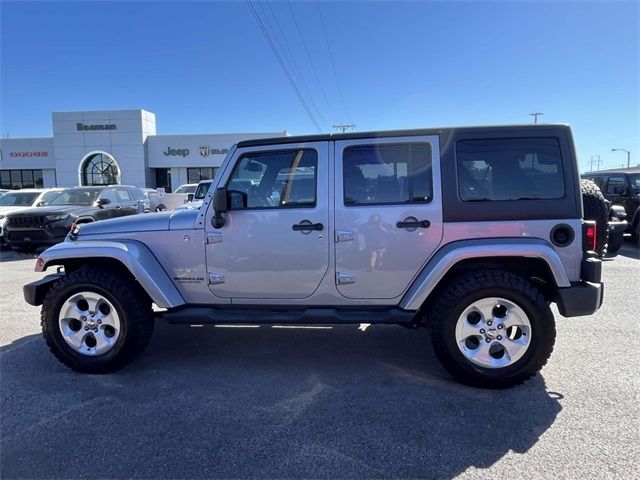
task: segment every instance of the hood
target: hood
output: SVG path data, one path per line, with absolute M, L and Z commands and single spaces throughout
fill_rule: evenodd
M 105 234 L 134 232 L 157 231 L 168 230 L 172 212 L 159 212 L 153 213 L 139 214 L 116 218 L 80 225 L 78 236 L 88 235 Z
M 46 215 L 62 213 L 66 213 L 75 216 L 79 216 L 86 213 L 95 211 L 94 207 L 83 205 L 84 206 L 74 205 L 57 205 L 55 206 L 50 206 L 36 207 L 21 209 L 12 213 L 23 215 Z
M 32 208 L 31 206 L 0 206 L 0 215 L 2 216 L 7 215 L 11 213 L 18 212 L 24 210 L 28 210 Z

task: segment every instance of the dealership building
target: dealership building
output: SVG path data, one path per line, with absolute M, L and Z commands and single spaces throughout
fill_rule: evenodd
M 154 113 L 140 110 L 125 110 L 76 112 L 52 112 L 52 137 L 30 138 L 0 138 L 0 188 L 16 188 L 119 184 L 156 188 L 162 187 L 170 191 L 185 183 L 195 183 L 200 180 L 213 178 L 230 147 L 241 140 L 282 136 L 288 132 L 234 133 L 214 134 L 156 135 L 156 117 Z

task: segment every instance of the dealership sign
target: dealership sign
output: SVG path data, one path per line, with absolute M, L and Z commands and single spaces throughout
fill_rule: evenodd
M 89 124 L 77 123 L 76 126 L 78 131 L 95 131 L 112 130 L 116 130 L 117 126 L 114 124 Z
M 228 153 L 228 149 L 224 149 L 212 148 L 208 146 L 202 146 L 199 148 L 200 154 L 202 157 L 206 157 L 210 155 L 220 154 L 224 154 Z
M 167 146 L 167 150 L 162 153 L 166 156 L 180 156 L 184 157 L 188 156 L 190 152 L 189 149 L 184 148 L 180 149 L 172 148 Z
M 20 151 L 18 152 L 10 152 L 10 156 L 13 157 L 48 157 L 48 152 L 44 151 Z

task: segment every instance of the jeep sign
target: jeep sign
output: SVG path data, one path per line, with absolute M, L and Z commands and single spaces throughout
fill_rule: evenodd
M 76 123 L 77 131 L 91 131 L 112 130 L 116 130 L 117 126 L 114 124 L 94 124 L 88 125 L 90 124 Z
M 169 147 L 167 147 L 167 150 L 162 153 L 166 156 L 180 156 L 184 157 L 188 156 L 190 152 L 188 148 L 177 149 Z

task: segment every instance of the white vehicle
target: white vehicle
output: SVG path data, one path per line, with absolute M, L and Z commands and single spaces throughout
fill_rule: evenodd
M 184 184 L 177 188 L 175 192 L 171 193 L 166 193 L 164 189 L 162 188 L 157 189 L 155 193 L 149 192 L 148 195 L 150 202 L 155 205 L 154 211 L 174 210 L 189 201 L 189 194 L 194 194 L 198 185 L 199 184 Z
M 213 180 L 203 180 L 198 183 L 197 189 L 194 194 L 188 194 L 188 199 L 187 203 L 177 207 L 176 210 L 184 210 L 199 209 L 202 205 L 206 195 L 208 192 Z
M 9 191 L 0 195 L 0 245 L 4 245 L 4 231 L 3 229 L 6 215 L 23 210 L 39 206 L 45 200 L 46 196 L 51 195 L 60 189 L 19 189 L 21 190 Z

